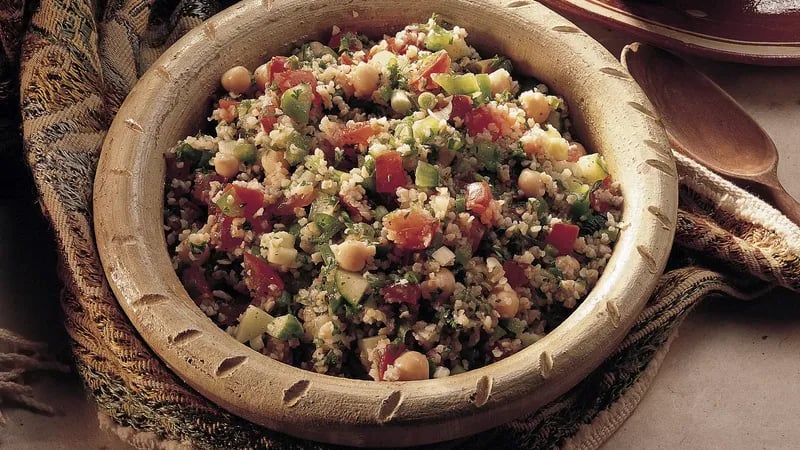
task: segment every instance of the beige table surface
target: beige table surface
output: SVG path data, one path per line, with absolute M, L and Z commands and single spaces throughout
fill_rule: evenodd
M 721 449 L 800 448 L 800 297 L 785 291 L 777 291 L 750 303 L 721 298 L 707 300 L 686 321 L 654 383 L 634 414 L 606 444 L 605 449 Z M 20 167 L 2 156 L 0 182 L 0 326 L 24 333 L 28 337 L 47 340 L 55 346 L 64 346 L 65 335 L 59 321 L 58 296 L 55 273 L 55 259 L 46 226 L 40 218 L 26 179 L 9 174 Z M 779 177 L 792 195 L 800 197 L 800 68 L 768 68 L 694 60 L 698 65 L 744 106 L 773 138 L 781 154 Z M 50 418 L 14 408 L 2 407 L 8 424 L 0 428 L 0 449 L 125 449 L 118 439 L 99 430 L 95 411 L 76 376 L 54 378 L 44 375 L 33 378 L 38 398 L 50 402 L 59 412 Z M 581 24 L 616 54 L 626 38 L 598 27 Z

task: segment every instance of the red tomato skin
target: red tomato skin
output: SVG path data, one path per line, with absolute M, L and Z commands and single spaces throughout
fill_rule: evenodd
M 309 194 L 298 196 L 293 196 L 289 198 L 284 198 L 278 205 L 271 209 L 270 213 L 280 217 L 287 216 L 294 216 L 294 209 L 300 207 L 305 207 L 311 204 L 317 196 L 316 191 Z
M 286 71 L 286 63 L 289 57 L 281 56 L 274 56 L 267 64 L 267 72 L 268 76 L 267 83 L 268 84 L 274 80 L 276 74 Z
M 559 256 L 570 254 L 573 251 L 575 242 L 579 234 L 580 229 L 577 225 L 562 223 L 556 223 L 551 228 L 551 230 L 545 240 L 546 243 L 551 245 L 557 249 Z
M 244 255 L 244 268 L 249 271 L 249 277 L 246 277 L 246 283 L 249 279 L 248 287 L 259 296 L 278 295 L 285 287 L 284 283 L 278 271 L 276 270 L 266 262 L 254 255 L 246 252 Z M 270 285 L 276 285 L 276 290 L 271 290 Z
M 368 139 L 378 133 L 378 131 L 374 130 L 368 122 L 361 122 L 352 127 L 344 127 L 337 130 L 334 134 L 335 145 L 342 147 L 348 145 L 365 145 L 368 143 Z
M 501 133 L 500 125 L 497 122 L 489 109 L 485 106 L 481 106 L 466 113 L 464 120 L 469 136 L 474 136 L 488 131 L 491 136 L 492 141 L 496 141 L 500 137 Z M 497 126 L 490 129 L 490 124 L 494 124 Z
M 419 74 L 412 79 L 409 84 L 417 90 L 420 91 L 434 89 L 440 87 L 432 79 L 431 75 L 438 73 L 449 73 L 451 70 L 451 60 L 447 52 L 443 50 L 441 50 L 421 69 Z
M 417 305 L 421 296 L 421 292 L 419 285 L 408 283 L 404 284 L 400 283 L 396 283 L 380 289 L 380 293 L 386 303 L 401 303 L 413 305 Z
M 220 243 L 218 249 L 226 252 L 230 252 L 239 247 L 243 240 L 243 238 L 233 237 L 231 233 L 233 218 L 223 214 L 219 226 Z
M 512 260 L 507 260 L 503 262 L 504 271 L 509 284 L 512 288 L 517 288 L 528 283 L 528 280 L 525 274 L 523 265 Z
M 262 192 L 258 190 L 252 189 L 237 185 L 231 185 L 236 198 L 242 205 L 242 209 L 245 217 L 249 218 L 253 217 L 258 210 L 264 207 L 264 196 Z
M 181 279 L 187 291 L 192 299 L 199 305 L 204 299 L 212 297 L 211 290 L 202 267 L 196 264 L 192 264 L 184 269 L 181 275 Z
M 375 168 L 376 190 L 380 193 L 394 194 L 397 188 L 405 185 L 406 181 L 406 174 L 402 165 L 402 157 L 399 152 L 391 151 L 380 155 L 376 159 Z
M 379 380 L 384 380 L 384 374 L 389 365 L 392 365 L 398 357 L 406 351 L 405 345 L 401 343 L 399 344 L 389 344 L 382 352 L 380 357 L 379 372 Z
M 409 212 L 395 210 L 387 216 L 386 227 L 396 234 L 394 244 L 401 249 L 410 250 L 423 250 L 431 244 L 434 235 L 438 229 L 439 223 L 426 211 L 417 209 L 413 209 Z
M 463 121 L 467 115 L 473 108 L 472 104 L 472 100 L 469 96 L 465 95 L 454 95 L 451 100 L 452 107 L 451 116 L 451 120 L 457 117 Z
M 488 208 L 491 201 L 493 199 L 490 187 L 487 182 L 474 182 L 466 185 L 466 209 L 480 215 L 484 213 Z

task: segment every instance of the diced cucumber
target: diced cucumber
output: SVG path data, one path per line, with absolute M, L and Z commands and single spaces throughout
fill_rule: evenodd
M 553 160 L 558 161 L 562 161 L 568 159 L 568 151 L 569 145 L 566 140 L 561 137 L 548 137 L 545 142 L 545 152 L 546 156 Z
M 293 314 L 286 314 L 286 315 L 275 318 L 267 327 L 266 333 L 279 340 L 286 340 L 294 338 L 300 338 L 305 334 L 302 326 L 298 319 Z
M 247 342 L 256 337 L 260 336 L 267 331 L 269 324 L 273 322 L 274 317 L 257 307 L 250 304 L 240 318 L 238 327 L 235 335 L 235 339 L 243 343 Z
M 219 198 L 215 203 L 215 204 L 220 211 L 227 216 L 234 217 L 241 217 L 243 214 L 243 210 L 234 190 L 230 184 L 222 193 Z
M 427 50 L 434 51 L 442 50 L 453 43 L 453 34 L 447 30 L 440 28 L 435 30 L 431 30 L 426 37 L 424 44 Z
M 519 337 L 523 346 L 523 347 L 527 347 L 531 345 L 541 339 L 541 337 L 533 333 L 522 333 Z
M 466 198 L 460 195 L 456 197 L 455 202 L 455 210 L 457 213 L 461 213 L 466 211 Z
M 468 95 L 480 91 L 480 89 L 475 74 L 469 73 L 460 75 L 440 74 L 435 74 L 431 75 L 432 80 L 442 87 L 446 91 L 448 95 L 466 94 Z
M 578 159 L 577 164 L 579 176 L 583 178 L 587 184 L 592 184 L 603 179 L 608 176 L 608 173 L 601 155 L 595 153 L 582 156 Z
M 443 127 L 440 119 L 434 116 L 428 116 L 428 117 L 415 121 L 412 126 L 413 136 L 418 139 L 419 139 L 420 143 L 426 143 L 441 132 Z
M 281 96 L 281 108 L 285 114 L 297 123 L 302 126 L 306 125 L 309 120 L 309 113 L 312 103 L 313 95 L 311 86 L 307 83 L 302 83 L 297 86 L 289 89 Z
M 591 187 L 586 184 L 581 184 L 571 191 L 577 196 L 577 200 L 571 206 L 571 213 L 573 217 L 578 218 L 590 212 L 590 197 Z
M 374 336 L 362 338 L 358 340 L 359 358 L 363 366 L 367 369 L 369 369 L 371 365 L 369 359 L 369 355 L 378 345 L 381 341 L 387 338 L 384 336 Z
M 491 88 L 491 83 L 490 78 L 488 74 L 483 73 L 476 75 L 476 81 L 478 85 L 481 96 L 480 101 L 485 103 L 492 99 Z
M 302 163 L 308 154 L 309 138 L 293 130 L 288 137 L 286 145 L 285 158 L 288 163 L 293 166 Z
M 416 186 L 424 188 L 432 188 L 438 186 L 439 180 L 439 173 L 436 167 L 424 161 L 418 161 L 415 173 L 415 182 Z
M 414 140 L 413 128 L 412 127 L 413 121 L 408 120 L 404 120 L 397 125 L 394 132 L 394 136 L 396 140 L 403 144 L 412 144 Z M 373 155 L 375 157 L 379 155 Z
M 421 109 L 426 110 L 434 108 L 436 106 L 437 100 L 435 95 L 429 92 L 423 92 L 417 97 L 417 102 L 420 108 Z
M 256 157 L 256 148 L 254 144 L 243 142 L 245 143 L 237 143 L 233 148 L 233 154 L 242 162 L 247 163 L 251 163 L 255 161 Z
M 477 155 L 478 161 L 482 162 L 485 168 L 493 173 L 497 170 L 500 157 L 497 146 L 491 143 L 486 142 L 482 142 L 477 145 Z
M 351 272 L 338 269 L 336 271 L 335 278 L 337 290 L 346 301 L 353 306 L 356 306 L 360 304 L 364 294 L 369 287 L 369 282 L 359 273 Z

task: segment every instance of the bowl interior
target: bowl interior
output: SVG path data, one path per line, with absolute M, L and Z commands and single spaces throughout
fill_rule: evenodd
M 131 92 L 114 120 L 103 148 L 95 186 L 95 229 L 105 272 L 121 305 L 148 344 L 180 377 L 206 397 L 230 411 L 256 423 L 297 436 L 344 445 L 392 446 L 422 444 L 465 436 L 494 426 L 538 408 L 575 385 L 604 359 L 627 332 L 652 291 L 667 259 L 673 236 L 677 204 L 677 177 L 664 133 L 647 100 L 614 57 L 574 25 L 535 2 L 489 3 L 473 0 L 391 2 L 386 0 L 337 2 L 307 1 L 264 2 L 249 0 L 227 9 L 182 38 L 153 65 Z M 425 21 L 433 12 L 469 31 L 468 42 L 483 53 L 509 56 L 518 72 L 538 78 L 566 98 L 577 133 L 588 148 L 604 153 L 612 176 L 620 181 L 625 201 L 623 220 L 627 223 L 603 276 L 585 301 L 553 332 L 523 351 L 490 366 L 440 380 L 398 383 L 347 380 L 311 373 L 277 362 L 240 344 L 215 325 L 194 305 L 172 269 L 161 229 L 164 169 L 163 152 L 204 124 L 221 73 L 237 63 L 253 68 L 273 55 L 286 54 L 295 44 L 311 39 L 326 39 L 333 25 L 360 30 L 374 36 L 394 33 L 408 23 Z

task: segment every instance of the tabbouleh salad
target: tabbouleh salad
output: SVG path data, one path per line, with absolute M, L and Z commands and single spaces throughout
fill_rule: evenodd
M 199 308 L 237 340 L 270 357 L 301 368 L 329 375 L 389 381 L 441 378 L 490 364 L 531 345 L 564 319 L 597 283 L 618 237 L 623 199 L 600 154 L 590 153 L 571 137 L 566 103 L 535 80 L 512 77 L 512 62 L 500 56 L 484 59 L 466 42 L 466 29 L 442 26 L 435 17 L 374 42 L 356 32 L 334 28 L 329 43 L 308 42 L 289 56 L 275 56 L 252 72 L 238 65 L 220 78 L 225 94 L 215 102 L 208 132 L 188 137 L 166 153 L 165 231 L 175 270 Z

